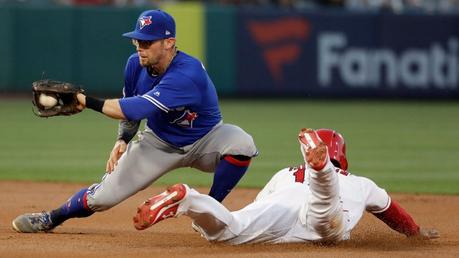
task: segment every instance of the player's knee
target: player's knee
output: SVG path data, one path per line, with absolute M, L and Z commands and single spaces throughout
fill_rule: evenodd
M 246 155 L 250 157 L 250 158 L 258 156 L 259 153 L 254 143 L 253 142 L 250 146 L 249 152 Z
M 252 152 L 255 152 L 256 150 L 255 142 L 254 142 L 253 138 L 249 134 L 245 133 L 240 142 L 244 147 L 248 149 Z
M 244 132 L 245 133 L 241 134 L 237 137 L 232 137 L 234 138 L 230 141 L 232 144 L 230 154 L 236 158 L 244 160 L 245 159 L 249 159 L 255 156 L 257 156 L 258 152 L 254 141 L 252 137 L 248 134 Z

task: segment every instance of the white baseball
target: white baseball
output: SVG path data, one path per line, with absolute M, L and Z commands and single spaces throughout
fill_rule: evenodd
M 39 97 L 39 103 L 45 107 L 45 108 L 49 108 L 53 107 L 57 104 L 58 100 L 55 97 L 44 94 L 41 94 Z

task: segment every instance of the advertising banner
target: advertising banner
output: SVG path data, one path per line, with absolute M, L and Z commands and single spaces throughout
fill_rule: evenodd
M 459 25 L 459 16 L 372 14 L 334 12 L 316 13 L 300 13 L 251 10 L 240 10 L 237 19 L 237 92 L 248 95 L 289 96 L 354 97 L 459 97 Z

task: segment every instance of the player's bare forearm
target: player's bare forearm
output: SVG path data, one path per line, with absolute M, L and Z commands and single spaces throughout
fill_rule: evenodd
M 102 110 L 104 114 L 112 118 L 117 119 L 125 120 L 126 119 L 123 112 L 122 112 L 120 104 L 118 99 L 108 99 L 107 101 L 106 99 Z
M 124 120 L 126 119 L 119 103 L 119 99 L 105 99 L 103 103 L 102 109 L 102 113 L 111 118 L 117 119 Z M 85 95 L 81 93 L 77 95 L 77 98 L 80 104 L 79 108 L 83 109 L 87 106 L 86 103 L 86 97 Z

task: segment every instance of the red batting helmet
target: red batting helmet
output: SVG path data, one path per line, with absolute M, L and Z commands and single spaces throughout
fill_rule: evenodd
M 316 131 L 321 140 L 327 145 L 330 158 L 331 161 L 335 166 L 347 171 L 348 165 L 346 154 L 346 147 L 345 142 L 343 136 L 339 133 L 333 130 L 329 129 L 318 129 Z

